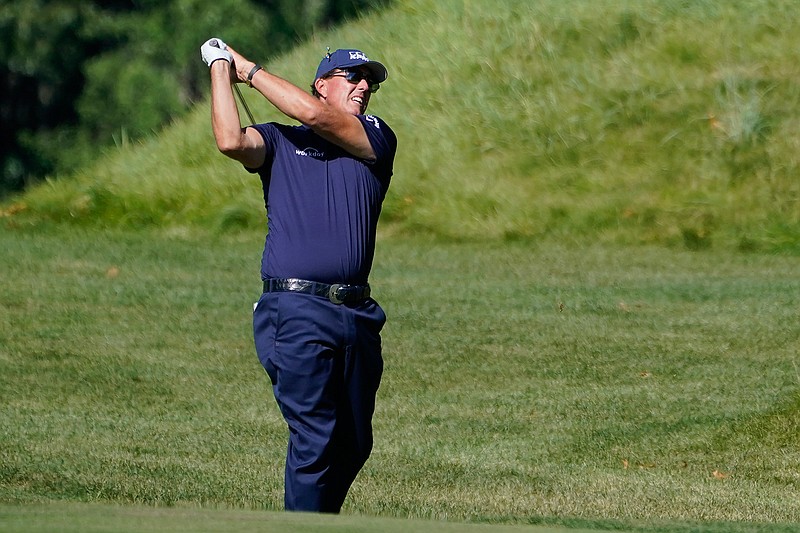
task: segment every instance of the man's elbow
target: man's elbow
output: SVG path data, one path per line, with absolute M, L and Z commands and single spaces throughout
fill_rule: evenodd
M 264 163 L 264 149 L 263 144 L 253 143 L 252 141 L 248 141 L 248 137 L 243 133 L 239 136 L 217 136 L 216 141 L 217 147 L 220 152 L 227 157 L 236 161 L 248 168 L 258 168 Z
M 223 154 L 236 160 L 238 155 L 242 153 L 244 147 L 242 142 L 241 137 L 227 136 L 221 136 L 216 138 L 217 149 Z
M 313 129 L 324 128 L 329 119 L 329 115 L 325 112 L 328 111 L 320 101 L 314 101 L 299 107 L 293 115 L 289 115 L 289 117 Z

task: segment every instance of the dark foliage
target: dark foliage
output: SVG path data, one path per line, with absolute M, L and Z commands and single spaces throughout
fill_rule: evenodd
M 104 146 L 146 136 L 187 111 L 209 88 L 199 53 L 199 44 L 210 35 L 222 35 L 243 50 L 264 50 L 264 59 L 283 52 L 316 30 L 388 2 L 381 0 L 99 0 L 76 2 L 72 0 L 13 0 L 0 6 L 0 35 L 4 35 L 4 46 L 0 48 L 0 197 L 19 190 L 43 176 L 70 172 L 99 154 Z

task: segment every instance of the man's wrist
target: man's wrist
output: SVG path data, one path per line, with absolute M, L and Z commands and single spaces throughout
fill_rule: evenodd
M 237 62 L 236 65 L 236 75 L 240 82 L 248 84 L 248 77 L 250 73 L 257 65 L 256 63 L 248 61 L 242 61 L 241 63 Z
M 213 68 L 217 63 L 221 61 L 228 64 L 229 67 L 231 63 L 227 58 L 221 57 L 215 59 L 210 63 L 209 68 Z
M 252 82 L 253 78 L 257 72 L 263 69 L 263 67 L 262 66 L 258 64 L 254 64 L 252 68 L 250 70 L 246 78 L 245 83 L 249 86 L 247 87 L 252 87 Z

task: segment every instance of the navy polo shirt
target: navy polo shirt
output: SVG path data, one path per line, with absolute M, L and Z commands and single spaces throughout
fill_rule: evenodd
M 268 221 L 268 232 L 262 259 L 262 278 L 297 278 L 327 283 L 367 284 L 373 260 L 377 222 L 393 171 L 393 164 L 397 143 L 396 136 L 385 122 L 373 115 L 359 115 L 376 156 L 373 163 L 355 157 L 336 145 L 327 141 L 305 126 L 290 126 L 274 123 L 252 125 L 262 136 L 266 144 L 266 158 L 261 168 L 248 170 L 259 174 L 262 182 Z

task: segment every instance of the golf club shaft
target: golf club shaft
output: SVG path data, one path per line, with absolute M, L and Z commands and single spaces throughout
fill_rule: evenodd
M 239 88 L 238 84 L 233 84 L 234 89 L 239 99 L 247 114 L 251 124 L 255 124 L 255 121 L 251 112 Z

